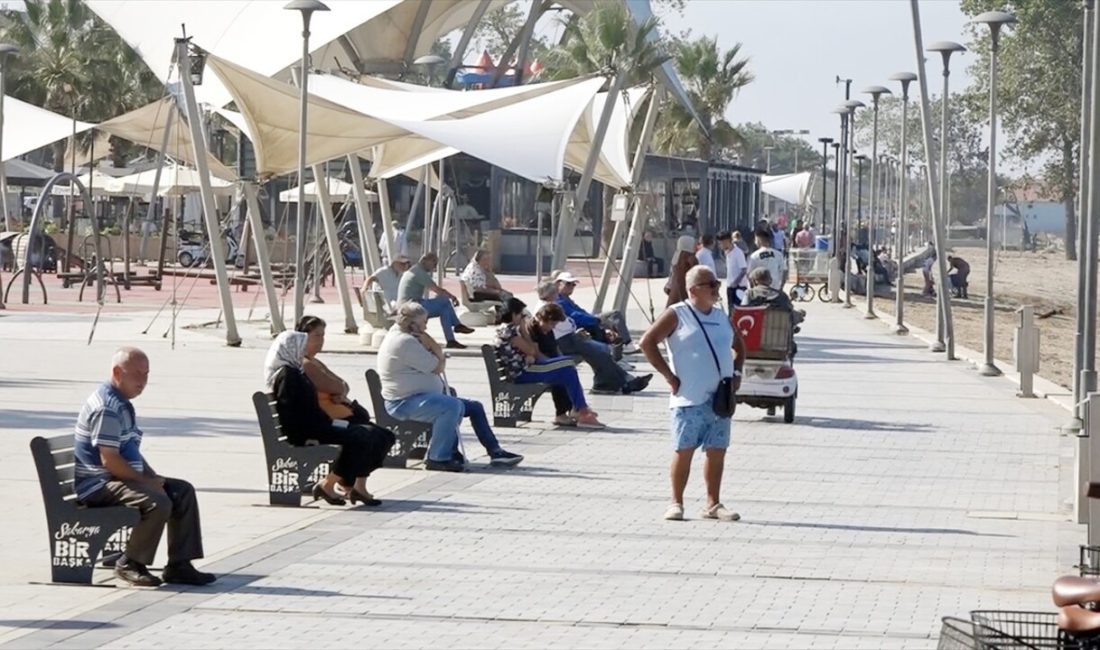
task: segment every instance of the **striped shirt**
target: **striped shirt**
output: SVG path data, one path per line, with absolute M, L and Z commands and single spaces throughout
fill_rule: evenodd
M 135 413 L 131 402 L 120 394 L 111 383 L 103 383 L 87 399 L 79 414 L 75 429 L 74 453 L 75 457 L 75 490 L 78 500 L 83 500 L 103 487 L 113 477 L 103 465 L 99 449 L 105 447 L 116 449 L 122 457 L 138 473 L 144 473 L 144 461 L 140 451 L 142 432 L 137 426 Z

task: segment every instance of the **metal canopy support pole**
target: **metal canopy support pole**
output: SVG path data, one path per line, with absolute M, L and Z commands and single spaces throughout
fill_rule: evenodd
M 10 231 L 14 230 L 14 224 L 10 214 L 8 203 L 8 188 L 5 161 L 0 160 L 0 200 L 0 210 L 3 216 L 5 230 Z M 8 65 L 9 51 L 2 51 L 0 55 L 0 148 L 2 150 L 4 117 L 4 96 L 6 92 L 6 85 Z M 4 306 L 0 301 L 0 309 Z M 10 46 L 3 46 L 10 49 Z M 27 246 L 31 246 L 29 241 Z
M 490 0 L 480 0 L 478 5 L 471 17 L 454 49 L 448 68 L 448 73 L 444 84 L 445 88 L 451 88 L 454 82 L 455 77 L 462 64 L 462 60 L 471 40 L 490 4 Z
M 875 255 L 874 250 L 876 239 L 875 235 L 876 217 L 876 211 L 880 209 L 878 187 L 880 180 L 878 174 L 878 133 L 879 97 L 876 93 L 873 97 L 873 129 L 871 162 L 870 207 L 867 226 L 868 236 L 868 258 L 865 277 L 866 309 L 864 317 L 869 319 L 876 318 L 874 310 L 875 275 Z
M 330 197 L 327 185 L 329 179 L 320 165 L 313 165 L 312 168 L 315 179 L 315 190 L 318 206 L 317 218 L 321 219 L 330 254 L 333 277 L 345 316 L 345 333 L 350 334 L 358 333 L 358 328 L 354 314 L 353 304 L 350 298 L 342 255 Z M 320 246 L 314 256 L 315 266 L 319 266 L 320 258 Z
M 900 180 L 899 197 L 900 203 L 897 238 L 897 252 L 898 276 L 896 281 L 895 302 L 895 333 L 899 335 L 907 335 L 909 331 L 904 322 L 904 260 L 907 240 L 908 186 L 908 172 L 907 167 L 908 153 L 907 130 L 909 95 L 908 91 L 910 80 L 904 80 L 902 96 L 902 119 L 900 153 Z
M 130 228 L 132 221 L 132 216 L 136 208 L 135 198 L 131 197 L 129 202 L 123 215 L 122 235 L 123 275 L 123 285 L 128 291 L 131 287 L 130 268 Z
M 947 343 L 947 359 L 954 360 L 953 331 L 950 300 L 946 300 L 946 274 L 945 245 L 946 233 L 943 219 L 942 204 L 935 200 L 941 187 L 939 169 L 935 160 L 931 127 L 932 116 L 929 101 L 926 67 L 918 0 L 910 0 L 913 27 L 918 79 L 921 98 L 921 119 L 927 171 L 927 189 L 929 193 L 929 210 L 932 219 L 936 253 L 938 263 L 940 304 L 942 305 Z
M 147 223 L 155 221 L 157 202 L 165 159 L 165 152 L 168 147 L 177 106 L 173 103 L 167 112 L 161 144 L 157 157 L 152 190 L 145 222 Z M 158 282 L 161 277 L 163 270 L 164 253 L 166 249 L 167 229 L 161 231 L 161 239 L 160 254 L 158 259 L 157 276 Z M 141 251 L 144 256 L 147 227 L 143 227 Z
M 1084 323 L 1080 381 L 1080 391 L 1083 397 L 1097 390 L 1096 356 L 1097 336 L 1097 296 L 1098 240 L 1100 236 L 1100 143 L 1100 47 L 1094 46 L 1092 68 L 1090 134 L 1092 139 L 1090 148 L 1089 171 L 1090 177 L 1086 219 L 1085 242 L 1086 286 L 1084 308 L 1085 319 Z M 1093 19 L 1093 45 L 1100 45 L 1100 20 Z
M 423 194 L 421 204 L 424 230 L 422 240 L 422 248 L 421 255 L 431 251 L 434 237 L 434 232 L 429 230 L 430 219 L 432 215 L 431 210 L 431 169 L 430 164 L 424 166 L 422 174 L 423 182 Z
M 623 262 L 620 268 L 620 275 L 613 303 L 613 309 L 625 313 L 635 268 L 634 260 L 637 260 L 646 225 L 646 216 L 643 212 L 638 191 L 643 176 L 645 156 L 654 131 L 656 118 L 664 93 L 663 89 L 659 86 L 653 91 L 643 127 L 643 131 L 633 160 L 632 177 L 634 192 L 634 204 L 631 219 L 631 227 L 628 232 L 623 255 Z
M 387 262 L 392 263 L 393 259 L 396 255 L 395 248 L 395 235 L 393 227 L 392 210 L 388 189 L 388 183 L 386 179 L 379 179 L 377 183 L 377 188 L 379 200 L 380 216 L 382 223 L 383 245 L 388 257 Z
M 563 208 L 555 240 L 551 267 L 555 269 L 564 269 L 576 225 L 576 215 L 582 213 L 586 203 L 595 168 L 599 158 L 615 105 L 626 81 L 626 73 L 617 72 L 612 80 L 591 145 L 582 175 L 578 184 L 572 205 Z
M 211 253 L 219 295 L 220 305 L 225 319 L 227 345 L 234 347 L 240 346 L 241 339 L 238 333 L 233 308 L 224 257 L 226 246 L 217 218 L 216 207 L 210 180 L 206 146 L 199 111 L 192 84 L 187 39 L 176 39 L 176 49 L 180 80 L 184 93 L 187 112 L 187 119 L 193 146 L 196 167 L 199 178 L 204 220 L 211 245 Z
M 1082 87 L 1080 137 L 1077 247 L 1078 271 L 1076 325 L 1075 336 L 1075 360 L 1073 378 L 1073 393 L 1074 413 L 1069 424 L 1064 428 L 1071 431 L 1081 430 L 1083 411 L 1080 372 L 1082 366 L 1083 344 L 1083 334 L 1085 326 L 1086 259 L 1085 230 L 1090 175 L 1088 169 L 1091 146 L 1091 102 L 1092 67 L 1095 47 L 1092 36 L 1092 23 L 1094 19 L 1094 0 L 1083 0 L 1083 22 Z
M 355 155 L 348 155 L 347 160 L 351 173 L 357 217 L 357 221 L 360 233 L 360 244 L 364 248 L 362 258 L 366 267 L 365 271 L 368 276 L 382 267 L 380 251 L 373 227 L 373 215 L 366 192 L 359 157 Z
M 636 250 L 631 256 L 630 247 L 631 242 L 629 236 L 635 229 L 634 225 L 629 227 L 625 220 L 616 222 L 612 239 L 601 275 L 597 293 L 592 312 L 597 314 L 603 311 L 603 307 L 610 284 L 613 271 L 615 253 L 622 247 L 622 255 L 619 267 L 620 278 L 627 274 L 633 279 L 634 264 L 638 254 Z M 654 89 L 650 94 L 650 101 L 633 161 L 631 184 L 635 192 L 642 179 L 644 170 L 645 154 L 652 138 L 660 96 L 658 90 Z M 717 211 L 712 192 L 708 197 L 708 203 L 711 207 L 710 213 L 716 215 Z M 617 288 L 613 304 L 617 303 L 622 280 Z M 635 209 L 631 219 L 636 218 L 638 214 L 636 197 Z M 624 236 L 628 240 L 625 244 L 621 241 Z
M 242 181 L 242 187 L 247 208 L 248 223 L 251 224 L 251 232 L 256 251 L 257 265 L 259 269 L 262 283 L 269 309 L 272 334 L 278 334 L 285 330 L 272 272 L 266 237 L 259 205 L 256 184 L 250 181 Z

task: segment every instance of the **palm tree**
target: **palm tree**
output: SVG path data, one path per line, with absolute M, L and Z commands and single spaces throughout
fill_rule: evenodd
M 659 22 L 653 17 L 637 25 L 621 3 L 596 3 L 595 8 L 579 19 L 571 19 L 564 23 L 565 32 L 561 43 L 547 54 L 547 76 L 554 79 L 564 79 L 593 74 L 604 74 L 611 80 L 615 75 L 626 74 L 625 86 L 651 83 L 654 71 L 671 58 L 657 42 Z
M 701 129 L 690 112 L 678 102 L 670 102 L 666 110 L 662 111 L 656 136 L 656 148 L 666 153 L 680 155 L 694 155 L 707 160 L 713 159 L 723 151 L 738 144 L 742 140 L 737 131 L 725 118 L 726 111 L 739 91 L 755 79 L 748 67 L 749 58 L 739 58 L 743 46 L 739 43 L 722 53 L 715 38 L 705 37 L 678 43 L 676 49 L 676 61 L 678 70 L 696 112 L 706 129 Z
M 3 12 L 3 25 L 0 29 L 0 39 L 18 46 L 21 52 L 12 62 L 8 88 L 13 96 L 49 110 L 90 122 L 103 121 L 149 102 L 163 93 L 161 84 L 133 51 L 80 0 L 25 0 L 26 12 Z M 55 170 L 63 170 L 67 142 L 61 141 L 53 146 L 53 165 Z

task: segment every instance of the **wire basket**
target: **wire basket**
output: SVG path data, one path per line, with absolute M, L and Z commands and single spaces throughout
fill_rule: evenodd
M 1080 545 L 1080 561 L 1078 565 L 1080 576 L 1085 577 L 1100 576 L 1100 546 L 1096 546 Z
M 977 610 L 971 612 L 971 619 L 976 624 L 975 635 L 979 648 L 1024 648 L 1029 649 L 1052 648 L 1062 648 L 1067 650 L 1079 647 L 1077 643 L 1061 633 L 1057 624 L 1057 613 L 1041 612 L 989 610 Z
M 976 622 L 953 617 L 944 617 L 942 621 L 937 650 L 995 650 L 1013 648 L 1031 648 L 1035 647 L 1022 640 Z

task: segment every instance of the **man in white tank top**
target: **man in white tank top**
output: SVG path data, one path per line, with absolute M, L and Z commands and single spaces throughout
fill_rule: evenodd
M 725 313 L 718 306 L 720 284 L 711 268 L 698 264 L 686 274 L 687 300 L 673 305 L 660 315 L 643 337 L 639 346 L 650 363 L 666 380 L 670 387 L 671 432 L 674 452 L 671 469 L 672 501 L 664 515 L 667 520 L 684 519 L 683 498 L 695 450 L 702 447 L 707 457 L 704 467 L 707 501 L 701 517 L 735 522 L 741 517 L 721 504 L 720 491 L 726 451 L 730 442 L 731 418 L 717 417 L 712 406 L 713 397 L 721 378 L 733 377 L 735 387 L 739 387 L 744 350 Z M 672 363 L 671 368 L 657 347 L 662 343 L 667 343 Z

